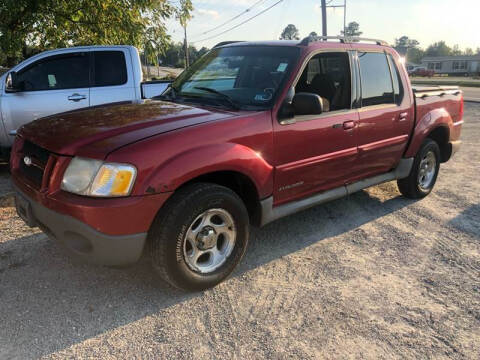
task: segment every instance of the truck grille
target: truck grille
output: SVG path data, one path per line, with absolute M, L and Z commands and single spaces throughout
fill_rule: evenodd
M 28 141 L 25 141 L 23 146 L 22 153 L 22 158 L 20 159 L 19 168 L 20 173 L 28 180 L 38 189 L 42 188 L 42 183 L 47 165 L 50 156 L 50 152 Z

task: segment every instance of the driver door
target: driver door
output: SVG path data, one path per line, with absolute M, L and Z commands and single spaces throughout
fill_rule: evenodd
M 357 143 L 356 136 L 359 117 L 357 110 L 352 108 L 352 99 L 350 63 L 350 57 L 346 51 L 320 54 L 309 60 L 295 86 L 296 93 L 313 93 L 320 96 L 324 103 L 324 110 L 321 114 L 303 115 L 296 115 L 290 119 L 274 121 L 274 135 L 276 167 L 274 197 L 274 205 L 302 198 L 320 192 L 342 186 L 349 180 L 352 175 L 357 155 Z
M 21 91 L 13 93 L 4 93 L 5 100 L 2 104 L 8 127 L 16 130 L 21 126 L 36 119 L 58 113 L 89 107 L 90 103 L 89 95 L 90 57 L 88 52 L 77 52 L 51 56 L 41 59 L 25 67 L 17 72 L 17 84 L 21 86 Z

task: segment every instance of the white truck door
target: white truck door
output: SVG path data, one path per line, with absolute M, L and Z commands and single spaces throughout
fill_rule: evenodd
M 107 49 L 100 49 L 93 51 L 93 79 L 90 91 L 90 105 L 93 106 L 111 103 L 115 103 L 135 100 L 135 82 L 130 71 L 126 70 L 132 68 L 132 63 L 127 49 Z
M 17 83 L 20 91 L 13 93 L 4 93 L 2 103 L 5 125 L 9 131 L 16 130 L 21 126 L 36 119 L 50 115 L 69 111 L 90 106 L 89 96 L 90 58 L 88 51 L 49 56 L 38 60 L 17 71 Z

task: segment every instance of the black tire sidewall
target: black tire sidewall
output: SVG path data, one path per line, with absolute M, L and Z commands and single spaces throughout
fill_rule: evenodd
M 420 197 L 423 197 L 429 194 L 432 190 L 436 182 L 439 171 L 440 165 L 440 150 L 436 142 L 432 140 L 428 140 L 423 145 L 415 159 L 414 164 L 412 175 L 412 182 L 414 182 L 415 190 Z M 429 151 L 433 152 L 435 156 L 436 162 L 435 174 L 428 189 L 424 189 L 420 187 L 418 180 L 418 176 L 420 169 L 420 164 L 423 158 Z
M 210 192 L 204 192 L 199 196 L 189 199 L 184 203 L 189 204 L 181 210 L 181 215 L 174 219 L 173 224 L 169 224 L 170 229 L 166 231 L 167 239 L 157 239 L 165 242 L 162 245 L 166 247 L 166 264 L 169 275 L 173 280 L 183 288 L 198 289 L 204 289 L 215 285 L 221 281 L 231 273 L 244 255 L 248 244 L 249 228 L 248 214 L 244 205 L 240 198 L 234 193 L 228 189 L 218 186 L 214 186 Z M 237 231 L 235 244 L 234 248 L 224 264 L 211 273 L 205 274 L 199 273 L 191 269 L 187 264 L 184 257 L 183 249 L 186 233 L 193 222 L 197 217 L 205 211 L 214 208 L 218 208 L 226 210 L 232 217 Z

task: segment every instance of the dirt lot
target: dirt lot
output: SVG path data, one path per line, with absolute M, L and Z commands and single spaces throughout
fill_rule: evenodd
M 57 358 L 194 358 L 198 359 L 263 358 L 287 359 L 330 358 L 480 358 L 480 104 L 467 104 L 463 135 L 464 145 L 453 161 L 443 165 L 435 190 L 428 198 L 417 202 L 401 198 L 394 183 L 388 183 L 278 221 L 262 229 L 252 229 L 251 245 L 242 264 L 228 281 L 205 293 L 185 294 L 168 288 L 152 274 L 147 259 L 129 269 L 112 269 L 75 263 L 42 234 L 27 228 L 15 217 L 5 167 L 0 173 L 0 298 L 0 359 Z

